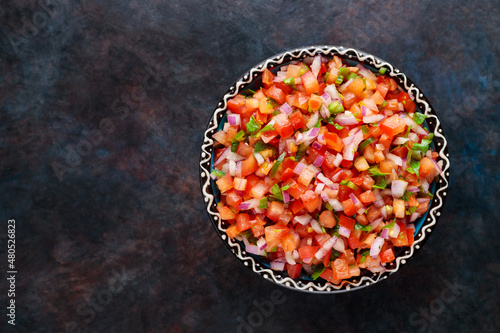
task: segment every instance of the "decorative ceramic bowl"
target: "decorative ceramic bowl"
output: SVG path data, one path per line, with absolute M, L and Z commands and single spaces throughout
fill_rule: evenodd
M 246 266 L 261 277 L 281 286 L 296 290 L 314 293 L 337 293 L 355 290 L 380 282 L 399 270 L 423 245 L 430 235 L 440 216 L 447 193 L 450 163 L 447 148 L 447 142 L 436 113 L 423 93 L 406 75 L 389 63 L 377 57 L 355 49 L 338 46 L 311 46 L 286 51 L 271 57 L 258 64 L 252 68 L 233 84 L 221 99 L 210 118 L 204 136 L 204 140 L 201 148 L 200 171 L 201 189 L 208 214 L 214 227 L 220 238 L 232 253 Z M 352 65 L 360 63 L 374 72 L 384 66 L 387 70 L 385 74 L 393 78 L 401 89 L 414 97 L 414 101 L 420 111 L 428 116 L 424 124 L 428 127 L 430 133 L 434 133 L 432 149 L 439 153 L 438 162 L 442 161 L 442 172 L 432 184 L 430 189 L 434 195 L 427 212 L 413 223 L 416 227 L 414 243 L 408 247 L 399 248 L 396 252 L 396 259 L 392 262 L 387 264 L 385 272 L 378 273 L 364 272 L 361 276 L 355 277 L 343 281 L 338 286 L 321 279 L 314 280 L 304 273 L 298 278 L 292 280 L 286 272 L 271 270 L 268 262 L 262 257 L 247 253 L 243 243 L 236 240 L 231 240 L 225 233 L 228 224 L 220 219 L 216 206 L 219 201 L 219 192 L 215 183 L 210 176 L 213 163 L 213 134 L 223 127 L 226 120 L 226 109 L 227 101 L 247 88 L 254 88 L 261 80 L 261 75 L 266 68 L 276 72 L 279 67 L 295 60 L 302 60 L 308 56 L 314 56 L 319 54 L 330 57 L 335 55 Z

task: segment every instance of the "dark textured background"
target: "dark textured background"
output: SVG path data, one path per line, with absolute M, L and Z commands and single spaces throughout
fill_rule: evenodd
M 0 308 L 7 307 L 5 275 L 7 219 L 17 219 L 17 326 L 12 330 L 2 310 L 0 331 L 39 332 L 407 332 L 492 332 L 500 330 L 499 187 L 499 79 L 500 1 L 368 1 L 304 2 L 294 1 L 80 0 L 2 1 L 0 8 L 0 261 L 1 265 Z M 431 238 L 411 262 L 386 281 L 353 293 L 328 296 L 312 295 L 282 289 L 252 273 L 232 256 L 216 235 L 205 212 L 199 188 L 198 161 L 203 132 L 212 111 L 225 90 L 250 67 L 273 54 L 299 46 L 316 44 L 352 46 L 379 56 L 404 71 L 430 98 L 448 138 L 451 167 L 450 191 L 442 217 Z

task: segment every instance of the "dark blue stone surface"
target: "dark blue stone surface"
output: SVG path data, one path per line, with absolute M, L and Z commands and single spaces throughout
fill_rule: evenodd
M 0 332 L 327 332 L 500 332 L 499 183 L 500 68 L 500 1 L 340 1 L 330 2 L 290 1 L 43 0 L 4 1 L 0 6 L 0 257 L 2 282 L 7 272 L 7 219 L 16 219 L 16 327 L 8 325 L 5 309 L 0 319 Z M 449 144 L 451 164 L 449 194 L 442 217 L 429 240 L 413 260 L 386 281 L 353 293 L 328 296 L 310 295 L 283 289 L 264 280 L 239 263 L 220 241 L 205 212 L 199 187 L 198 162 L 203 132 L 214 107 L 229 86 L 250 67 L 272 55 L 291 48 L 320 44 L 351 46 L 379 56 L 402 70 L 424 91 L 438 113 Z M 0 307 L 7 308 L 7 283 L 0 284 Z

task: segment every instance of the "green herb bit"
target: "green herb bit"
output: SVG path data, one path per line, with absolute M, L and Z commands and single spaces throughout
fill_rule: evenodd
M 325 208 L 329 210 L 330 211 L 332 211 L 334 209 L 333 206 L 331 206 L 328 202 L 324 202 L 324 204 Z
M 314 280 L 315 280 L 324 272 L 325 268 L 322 263 L 319 265 L 318 265 L 314 268 L 313 273 L 311 276 L 313 279 Z
M 333 114 L 336 114 L 344 112 L 344 108 L 342 104 L 337 101 L 333 101 L 335 102 L 329 104 L 328 107 L 329 112 Z
M 267 209 L 267 197 L 265 197 L 263 198 L 259 201 L 259 209 Z
M 413 192 L 406 190 L 405 191 L 402 197 L 402 199 L 405 201 L 409 201 L 412 196 L 413 196 Z
M 297 89 L 295 83 L 295 78 L 291 77 L 293 78 L 288 78 L 283 80 L 284 83 L 288 86 L 296 90 Z
M 414 122 L 420 125 L 423 123 L 427 116 L 428 115 L 423 114 L 419 112 L 415 112 L 413 116 L 413 120 L 416 121 Z
M 385 176 L 389 174 L 387 173 L 382 173 L 377 166 L 373 166 L 368 169 L 370 176 Z
M 361 128 L 363 134 L 367 134 L 369 133 L 369 129 L 367 125 L 362 125 Z
M 379 69 L 379 74 L 384 75 L 386 73 L 387 69 L 388 68 L 383 67 Z
M 243 141 L 245 138 L 245 132 L 242 130 L 241 130 L 234 136 L 234 140 L 239 141 Z
M 236 153 L 237 149 L 239 145 L 239 141 L 233 141 L 231 144 L 231 152 Z
M 275 175 L 279 167 L 283 161 L 285 157 L 286 153 L 287 152 L 283 152 L 276 161 L 273 166 L 270 173 L 270 177 L 273 178 Z
M 406 211 L 406 215 L 410 215 L 412 214 L 416 211 L 417 207 L 416 206 L 412 206 Z
M 336 80 L 335 83 L 338 85 L 342 84 L 344 77 L 341 75 L 339 75 Z
M 351 80 L 353 80 L 359 77 L 354 73 L 352 73 L 346 78 L 349 80 L 353 79 Z
M 350 181 L 348 181 L 346 185 L 350 188 L 354 190 L 357 190 L 358 188 L 358 186 L 352 182 Z
M 330 261 L 334 261 L 335 260 L 339 257 L 341 253 L 338 251 L 334 249 L 332 249 L 331 252 Z
M 355 230 L 359 230 L 369 232 L 371 231 L 371 225 L 366 225 L 366 226 L 360 223 L 356 222 L 355 223 Z
M 387 180 L 386 176 L 376 176 L 376 182 L 373 186 L 373 188 L 380 189 L 385 189 L 387 185 Z
M 395 224 L 396 220 L 396 218 L 394 218 L 393 222 L 390 224 L 383 227 L 382 229 L 388 229 L 392 228 Z
M 375 141 L 375 138 L 371 137 L 361 142 L 361 143 L 358 148 L 358 152 L 360 152 L 360 153 L 369 145 Z
M 220 178 L 225 176 L 225 173 L 222 171 L 217 169 L 213 169 L 211 173 L 213 175 Z
M 336 123 L 333 124 L 334 126 L 337 130 L 341 130 L 344 129 L 344 126 L 342 126 Z
M 350 73 L 350 70 L 349 69 L 345 67 L 341 67 L 339 70 L 339 74 L 343 76 L 343 77 L 347 77 Z
M 247 132 L 252 133 L 253 133 L 259 130 L 261 125 L 256 121 L 253 115 L 252 115 L 249 122 L 248 122 L 246 126 L 247 128 Z
M 274 126 L 271 124 L 269 124 L 267 125 L 255 134 L 252 136 L 257 136 L 262 133 L 268 131 L 275 130 Z

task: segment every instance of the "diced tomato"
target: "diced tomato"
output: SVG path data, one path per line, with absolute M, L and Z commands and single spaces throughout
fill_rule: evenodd
M 350 248 L 354 250 L 358 248 L 361 248 L 361 244 L 358 238 L 354 237 L 355 236 L 350 236 L 348 239 L 348 244 Z
M 241 232 L 250 228 L 251 227 L 249 214 L 243 213 L 241 213 L 237 215 L 236 220 L 236 226 L 239 232 L 240 231 Z
M 386 83 L 382 82 L 377 85 L 377 92 L 379 92 L 384 99 L 389 89 L 389 87 Z
M 342 214 L 339 219 L 339 225 L 350 230 L 353 230 L 355 224 L 355 220 L 348 217 Z
M 309 190 L 300 196 L 305 208 L 311 213 L 320 207 L 322 203 L 322 199 L 313 191 Z
M 284 210 L 284 206 L 281 202 L 277 201 L 271 201 L 268 205 L 268 207 L 265 214 L 268 218 L 275 222 L 277 221 Z
M 297 264 L 293 265 L 287 264 L 287 270 L 289 277 L 293 279 L 299 277 L 302 269 L 302 265 L 301 264 Z
M 413 228 L 407 228 L 406 231 L 408 241 L 408 245 L 412 245 L 414 242 L 414 235 L 415 229 Z
M 323 102 L 323 100 L 320 96 L 316 94 L 312 94 L 310 98 L 308 103 L 309 105 L 309 109 L 314 111 L 318 110 L 321 106 Z
M 299 223 L 297 223 L 294 228 L 297 233 L 301 238 L 306 237 L 310 235 L 309 231 L 309 227 L 307 226 L 305 226 Z
M 293 134 L 294 130 L 292 125 L 287 116 L 283 114 L 278 114 L 273 118 L 275 121 L 274 127 L 279 134 L 282 138 L 287 138 L 291 136 Z
M 392 137 L 404 131 L 406 127 L 406 124 L 397 114 L 385 119 L 380 123 L 380 128 L 384 133 L 390 137 Z
M 267 69 L 265 69 L 262 76 L 262 81 L 265 87 L 269 87 L 273 82 L 274 76 L 272 72 Z
M 327 234 L 316 234 L 314 237 L 314 239 L 317 245 L 320 247 L 327 241 L 332 237 Z
M 325 131 L 324 136 L 325 140 L 328 147 L 333 149 L 337 151 L 337 152 L 341 152 L 344 146 L 343 142 L 340 138 L 336 133 L 326 132 Z
M 254 150 L 254 149 L 247 144 L 243 142 L 240 142 L 237 148 L 236 153 L 239 155 L 246 157 L 248 157 L 253 154 Z
M 274 243 L 278 240 L 278 242 L 288 235 L 289 231 L 289 230 L 286 226 L 278 225 L 271 225 L 273 226 L 269 226 L 265 227 L 265 238 L 268 245 Z
M 233 98 L 227 101 L 227 107 L 231 112 L 235 113 L 240 114 L 245 110 L 245 106 L 246 102 L 244 97 L 240 95 L 238 95 Z
M 318 250 L 318 246 L 305 246 L 298 249 L 299 255 L 302 260 L 314 257 L 314 256 Z
M 285 93 L 279 88 L 275 86 L 277 85 L 272 85 L 265 93 L 266 96 L 274 100 L 279 104 L 284 104 L 286 101 Z
M 376 200 L 376 199 L 372 191 L 371 190 L 367 190 L 369 191 L 366 191 L 359 196 L 359 200 L 364 204 L 368 204 Z
M 349 272 L 349 267 L 346 260 L 338 258 L 333 262 L 331 266 L 332 266 L 333 278 L 338 280 L 347 279 L 350 277 Z
M 231 220 L 236 218 L 236 214 L 228 207 L 226 206 L 222 206 L 221 204 L 217 206 L 217 209 L 220 215 L 222 220 Z
M 256 171 L 259 167 L 258 163 L 253 154 L 252 154 L 245 160 L 241 162 L 241 176 L 244 177 Z
M 386 263 L 391 262 L 395 259 L 394 252 L 392 248 L 390 248 L 383 251 L 380 253 L 380 257 L 381 263 Z
M 292 178 L 295 174 L 293 170 L 294 169 L 288 168 L 281 174 L 280 178 L 280 181 L 286 181 Z
M 242 200 L 241 196 L 237 194 L 233 189 L 232 191 L 228 192 L 226 198 L 226 203 L 232 208 L 236 211 L 240 210 L 238 209 L 239 205 L 242 201 Z
M 226 173 L 223 177 L 216 181 L 216 183 L 221 193 L 227 192 L 229 190 L 233 188 L 233 177 L 228 173 Z
M 304 208 L 304 206 L 301 200 L 293 200 L 292 204 L 291 204 L 290 208 L 293 214 L 296 214 Z
M 326 228 L 332 228 L 336 225 L 336 221 L 334 217 L 333 212 L 328 210 L 324 210 L 319 216 L 319 224 Z
M 279 135 L 279 133 L 278 132 L 274 130 L 270 130 L 270 131 L 263 132 L 261 135 L 261 138 L 263 142 L 268 143 Z
M 408 239 L 406 230 L 404 225 L 400 225 L 400 227 L 402 226 L 401 230 L 397 238 L 392 238 L 391 240 L 393 245 L 396 246 L 407 246 L 408 244 Z
M 437 173 L 437 169 L 436 171 L 435 164 L 427 157 L 421 158 L 419 171 L 420 177 L 425 178 L 428 180 L 433 178 Z
M 286 225 L 293 219 L 293 215 L 292 212 L 287 209 L 284 209 L 284 210 L 279 217 L 277 221 L 277 223 L 281 224 Z
M 226 234 L 227 234 L 229 238 L 233 239 L 237 236 L 238 236 L 240 232 L 238 230 L 236 226 L 236 225 L 232 224 L 234 225 L 229 226 L 226 230 Z
M 354 205 L 353 201 L 350 198 L 342 202 L 343 210 L 346 215 L 351 216 L 355 214 L 357 212 L 358 208 Z
M 306 123 L 304 117 L 302 113 L 298 111 L 294 112 L 289 115 L 289 120 L 296 131 L 306 126 Z
M 264 226 L 260 224 L 254 224 L 251 226 L 251 230 L 252 232 L 254 237 L 259 238 L 265 234 Z
M 320 277 L 326 280 L 335 284 L 338 284 L 342 281 L 334 278 L 332 270 L 333 269 L 327 268 L 321 273 Z
M 298 199 L 302 196 L 301 195 L 305 193 L 307 189 L 307 187 L 297 182 L 293 181 L 292 181 L 288 190 L 287 190 L 290 195 L 296 199 Z
M 302 83 L 305 89 L 306 94 L 310 95 L 314 93 L 318 93 L 319 91 L 319 85 L 317 79 L 316 79 L 311 71 L 306 72 L 303 76 L 301 76 Z

